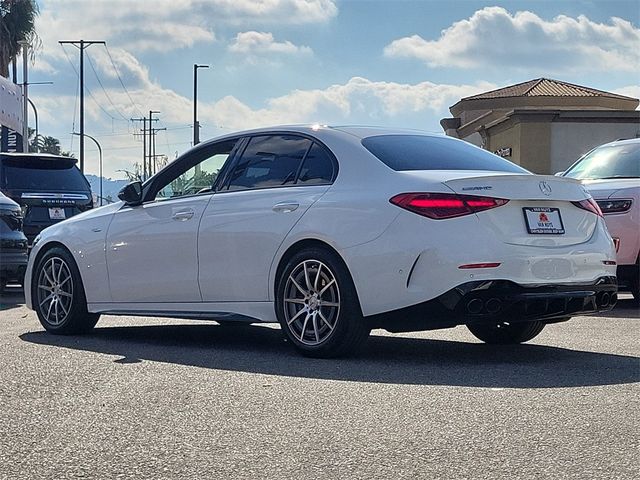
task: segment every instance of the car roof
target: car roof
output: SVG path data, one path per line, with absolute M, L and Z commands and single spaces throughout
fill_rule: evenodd
M 254 135 L 263 133 L 280 132 L 300 133 L 320 137 L 334 133 L 345 134 L 362 139 L 370 136 L 389 135 L 419 135 L 439 137 L 446 136 L 443 134 L 437 134 L 414 129 L 374 126 L 357 125 L 339 126 L 335 126 L 319 124 L 295 124 L 291 125 L 279 125 L 252 129 L 234 132 L 218 136 L 204 142 L 205 143 L 217 142 L 226 138 L 234 138 L 240 136 Z
M 639 144 L 640 142 L 640 138 L 633 138 L 629 139 L 621 139 L 600 145 L 598 148 L 605 146 L 616 146 L 632 144 Z
M 0 158 L 4 157 L 13 158 L 19 158 L 30 159 L 35 158 L 45 160 L 59 161 L 62 160 L 69 162 L 77 163 L 78 160 L 76 158 L 59 155 L 55 155 L 48 153 L 36 153 L 32 152 L 28 153 L 20 152 L 0 152 Z

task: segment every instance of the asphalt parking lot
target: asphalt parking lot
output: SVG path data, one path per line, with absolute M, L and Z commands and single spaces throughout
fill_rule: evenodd
M 44 333 L 33 313 L 24 308 L 20 289 L 0 295 L 0 479 L 130 478 L 336 478 L 452 478 L 523 478 L 630 479 L 639 477 L 640 417 L 640 313 L 627 295 L 608 316 L 578 317 L 567 323 L 549 326 L 532 343 L 521 346 L 491 347 L 479 343 L 464 329 L 394 335 L 375 330 L 364 352 L 356 358 L 333 360 L 302 359 L 283 340 L 278 329 L 267 326 L 221 327 L 214 323 L 104 316 L 93 334 L 83 337 L 57 337 Z

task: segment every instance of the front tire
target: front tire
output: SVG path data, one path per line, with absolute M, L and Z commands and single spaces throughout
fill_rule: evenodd
M 530 322 L 521 322 L 510 324 L 502 323 L 494 325 L 467 325 L 467 327 L 474 336 L 486 343 L 491 344 L 515 344 L 527 342 L 541 333 L 545 326 L 544 322 L 536 321 Z
M 34 271 L 32 288 L 34 308 L 41 324 L 49 333 L 63 335 L 79 334 L 89 332 L 96 324 L 100 315 L 88 312 L 86 299 L 81 277 L 74 259 L 64 248 L 54 247 L 47 251 L 40 259 Z
M 297 253 L 287 262 L 278 280 L 276 292 L 276 313 L 282 329 L 288 338 L 300 352 L 307 356 L 327 358 L 341 356 L 354 353 L 360 348 L 368 336 L 371 329 L 363 318 L 355 288 L 349 272 L 339 257 L 334 253 L 321 248 L 308 248 Z

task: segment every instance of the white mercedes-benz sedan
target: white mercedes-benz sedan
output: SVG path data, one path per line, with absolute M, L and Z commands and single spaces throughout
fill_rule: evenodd
M 611 309 L 617 300 L 616 253 L 597 204 L 576 180 L 533 174 L 504 159 L 460 140 L 416 131 L 358 127 L 296 126 L 252 130 L 228 135 L 197 145 L 144 183 L 131 183 L 120 192 L 120 202 L 78 215 L 44 230 L 33 245 L 25 282 L 26 300 L 47 331 L 56 334 L 76 334 L 92 330 L 101 314 L 175 317 L 214 320 L 224 325 L 257 322 L 278 322 L 291 343 L 306 355 L 330 357 L 350 353 L 363 343 L 373 327 L 395 332 L 417 331 L 466 325 L 475 336 L 488 343 L 521 343 L 536 337 L 547 324 L 568 320 L 573 315 Z

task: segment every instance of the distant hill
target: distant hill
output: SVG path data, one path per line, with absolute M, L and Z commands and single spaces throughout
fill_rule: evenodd
M 118 201 L 117 194 L 128 183 L 128 180 L 113 180 L 110 178 L 103 178 L 103 196 L 106 200 L 110 198 L 113 201 Z M 91 187 L 91 189 L 95 197 L 99 196 L 100 190 L 100 177 L 88 173 L 85 177 L 86 177 Z

